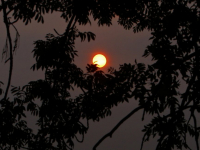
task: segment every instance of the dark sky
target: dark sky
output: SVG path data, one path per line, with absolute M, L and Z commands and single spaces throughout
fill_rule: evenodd
M 91 64 L 93 55 L 97 53 L 103 53 L 107 57 L 108 63 L 102 70 L 106 72 L 109 67 L 119 68 L 119 64 L 128 63 L 134 64 L 136 58 L 138 62 L 142 62 L 147 64 L 152 63 L 150 58 L 143 58 L 142 55 L 146 47 L 149 43 L 150 34 L 147 30 L 141 33 L 134 34 L 132 30 L 126 30 L 121 26 L 117 24 L 117 19 L 113 19 L 113 25 L 109 27 L 104 26 L 102 27 L 98 27 L 96 22 L 92 22 L 92 25 L 77 27 L 81 31 L 90 31 L 96 33 L 96 40 L 89 42 L 81 42 L 77 39 L 75 46 L 79 56 L 75 59 L 75 63 L 84 70 L 87 64 Z M 14 56 L 14 68 L 12 80 L 12 85 L 19 86 L 23 86 L 32 80 L 43 79 L 45 75 L 40 71 L 31 72 L 30 68 L 35 61 L 31 52 L 34 46 L 32 41 L 43 39 L 47 33 L 54 33 L 53 29 L 55 28 L 59 33 L 63 33 L 67 25 L 64 20 L 59 17 L 59 14 L 45 15 L 45 22 L 44 24 L 33 22 L 27 26 L 24 25 L 19 21 L 16 26 L 20 34 L 20 44 L 19 48 Z M 106 139 L 98 148 L 98 150 L 135 150 L 140 148 L 143 133 L 141 132 L 143 125 L 149 121 L 151 117 L 146 116 L 145 121 L 141 122 L 141 112 L 139 112 L 133 116 L 126 122 L 114 133 L 112 138 Z M 95 143 L 105 134 L 109 131 L 127 114 L 132 110 L 137 107 L 137 102 L 131 98 L 129 103 L 120 104 L 118 107 L 113 108 L 112 116 L 94 123 L 90 122 L 90 127 L 88 133 L 85 137 L 84 143 L 75 143 L 75 150 L 91 150 Z M 0 41 L 1 53 L 5 42 L 6 34 L 1 12 L 0 18 L 1 22 L 0 23 L 1 30 L 0 31 Z M 0 65 L 1 70 L 0 75 L 0 80 L 6 83 L 8 72 L 8 65 L 1 62 Z M 151 142 L 144 144 L 144 150 L 155 149 L 155 140 L 151 140 Z M 73 96 L 78 95 L 78 91 L 74 91 Z M 28 118 L 31 124 L 33 123 L 32 118 Z M 11 33 L 15 33 L 13 29 Z

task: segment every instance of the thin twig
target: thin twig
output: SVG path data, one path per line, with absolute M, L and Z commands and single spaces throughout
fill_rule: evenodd
M 73 15 L 70 20 L 69 22 L 65 33 L 66 33 L 66 36 L 68 34 L 71 27 L 73 21 L 75 17 L 75 15 Z
M 197 150 L 199 150 L 198 136 L 197 127 L 197 123 L 196 118 L 194 114 L 194 111 L 192 115 L 193 118 L 195 131 L 195 139 Z
M 145 113 L 145 109 L 143 110 L 142 121 L 144 120 Z
M 73 149 L 69 147 L 66 143 L 64 138 L 62 136 L 62 140 L 64 141 L 62 141 L 65 146 L 70 150 L 71 150 Z
M 198 46 L 199 45 L 195 44 L 195 52 L 196 56 L 195 54 L 196 65 L 194 70 L 194 74 L 197 74 L 197 81 L 199 78 L 199 65 L 200 67 L 199 60 L 200 55 L 199 51 Z M 194 122 L 195 136 L 195 141 L 197 150 L 199 150 L 199 144 L 198 140 L 199 136 L 197 130 L 197 124 L 196 117 L 194 113 L 195 109 L 193 108 L 192 107 L 191 114 Z M 193 103 L 194 108 L 196 105 L 197 105 L 194 99 L 192 99 Z M 197 95 L 197 99 L 199 98 Z M 198 85 L 197 85 L 198 87 L 197 88 L 200 86 Z M 195 80 L 194 81 L 195 83 Z
M 74 28 L 76 23 L 78 19 L 76 17 L 74 23 L 72 26 L 72 28 Z
M 87 129 L 89 129 L 89 122 L 87 118 Z
M 86 93 L 82 87 L 80 87 L 80 88 L 85 95 Z
M 159 142 L 156 147 L 156 150 L 159 150 L 161 143 L 165 137 L 167 135 L 163 134 L 159 139 L 158 142 L 159 140 Z
M 62 35 L 58 33 L 56 29 L 53 30 L 55 31 L 57 35 L 62 36 Z
M 196 74 L 195 71 L 192 77 L 186 90 L 186 91 L 183 96 L 184 96 L 181 104 L 181 107 L 184 107 L 185 102 L 187 101 L 188 95 L 189 92 L 194 82 L 196 77 Z M 189 104 L 188 102 L 187 104 Z M 186 106 L 187 106 L 187 105 L 186 104 Z
M 76 135 L 74 136 L 79 143 L 82 143 L 84 140 L 84 135 L 83 133 L 82 138 L 83 139 L 79 140 Z
M 125 121 L 135 113 L 141 109 L 145 107 L 142 106 L 140 106 L 138 107 L 133 110 L 120 121 L 110 132 L 106 134 L 97 142 L 93 148 L 93 150 L 97 150 L 96 149 L 99 145 L 100 144 L 108 137 L 112 137 L 113 134 Z
M 187 126 L 188 126 L 190 121 L 192 117 L 192 111 L 190 115 L 190 116 L 187 122 Z
M 143 136 L 141 144 L 140 150 L 142 150 L 144 143 L 145 138 L 147 134 L 146 135 L 147 131 Z
M 8 24 L 12 24 L 16 23 L 19 19 L 18 17 L 16 20 Z

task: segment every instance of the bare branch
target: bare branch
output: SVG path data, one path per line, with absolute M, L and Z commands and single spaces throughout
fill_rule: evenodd
M 11 12 L 15 9 L 13 8 L 9 10 L 6 14 L 8 16 L 10 12 Z
M 197 130 L 197 125 L 196 118 L 194 114 L 194 113 L 193 111 L 192 115 L 194 123 L 195 133 L 195 139 L 197 150 L 199 150 L 199 146 L 198 139 L 199 136 Z
M 184 92 L 183 99 L 181 105 L 181 107 L 184 107 L 184 105 L 187 100 L 189 94 L 188 94 L 194 82 L 196 77 L 196 74 L 195 71 L 190 81 L 185 93 Z M 186 106 L 189 104 L 188 102 Z M 189 102 L 190 102 L 190 101 L 189 100 Z
M 66 32 L 67 35 L 71 27 L 73 21 L 75 17 L 75 15 L 73 15 L 70 20 L 67 27 Z
M 85 95 L 86 93 L 82 87 L 80 87 L 80 88 Z
M 18 47 L 19 43 L 20 42 L 18 42 L 20 38 L 20 35 L 16 27 L 12 24 L 11 24 L 16 31 L 16 37 L 14 42 L 15 44 L 13 50 L 13 52 L 16 51 L 16 50 L 19 46 Z
M 141 146 L 140 150 L 142 150 L 144 143 L 145 138 L 146 136 L 146 132 L 143 136 L 141 144 Z
M 12 24 L 16 23 L 19 19 L 18 17 L 16 20 L 8 24 Z
M 159 150 L 161 143 L 165 137 L 167 135 L 163 134 L 158 140 L 159 142 L 156 147 L 156 150 Z
M 53 30 L 55 31 L 57 35 L 61 36 L 62 35 L 58 33 L 56 29 Z
M 83 133 L 82 138 L 80 141 L 75 134 L 75 136 L 76 140 L 80 143 L 82 143 L 84 140 L 84 135 Z
M 6 99 L 8 94 L 9 88 L 11 83 L 11 79 L 13 67 L 13 55 L 12 42 L 9 25 L 8 19 L 6 11 L 5 3 L 4 0 L 1 0 L 3 9 L 3 12 L 4 22 L 6 26 L 7 35 L 9 43 L 10 59 L 10 65 L 9 74 L 8 81 L 4 97 L 4 99 Z
M 105 135 L 97 142 L 93 148 L 93 150 L 97 150 L 96 149 L 99 145 L 100 144 L 108 137 L 112 137 L 113 134 L 125 121 L 135 113 L 141 109 L 145 107 L 142 106 L 140 106 L 138 107 L 133 110 L 120 121 L 110 132 Z
M 75 20 L 72 26 L 72 28 L 74 28 L 77 21 L 77 18 L 75 18 Z

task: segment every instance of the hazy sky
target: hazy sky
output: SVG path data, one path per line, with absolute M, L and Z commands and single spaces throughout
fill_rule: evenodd
M 151 63 L 149 58 L 143 58 L 142 55 L 146 47 L 149 43 L 150 34 L 147 30 L 141 33 L 134 34 L 132 30 L 127 31 L 121 26 L 117 24 L 117 19 L 113 19 L 113 25 L 109 27 L 104 26 L 99 28 L 94 21 L 91 26 L 89 25 L 77 28 L 81 31 L 90 31 L 96 33 L 96 40 L 89 42 L 81 42 L 77 39 L 75 46 L 78 51 L 78 56 L 75 60 L 75 63 L 84 70 L 87 64 L 91 64 L 93 55 L 97 53 L 103 53 L 107 57 L 108 63 L 102 71 L 106 71 L 111 66 L 115 68 L 119 68 L 119 64 L 128 63 L 134 63 L 136 58 L 138 62 Z M 64 20 L 59 17 L 59 14 L 45 15 L 45 22 L 44 24 L 33 22 L 27 26 L 24 25 L 19 21 L 16 26 L 20 34 L 20 44 L 19 48 L 14 56 L 14 67 L 12 81 L 12 85 L 19 86 L 23 86 L 32 80 L 43 79 L 44 75 L 41 71 L 31 71 L 30 68 L 35 61 L 31 52 L 34 46 L 33 41 L 43 39 L 47 33 L 54 33 L 53 29 L 55 28 L 59 33 L 63 33 L 67 25 Z M 144 123 L 148 122 L 150 118 L 146 117 L 144 122 L 141 121 L 141 112 L 139 112 L 135 115 L 134 115 L 127 121 L 114 133 L 112 138 L 107 139 L 96 149 L 101 150 L 135 150 L 140 148 L 142 137 L 142 130 Z M 129 103 L 120 104 L 117 108 L 113 108 L 112 116 L 94 123 L 90 122 L 90 126 L 88 134 L 86 134 L 84 142 L 80 144 L 78 143 L 75 144 L 75 150 L 90 150 L 101 137 L 109 131 L 127 114 L 132 110 L 137 107 L 137 102 L 132 98 Z M 1 62 L 0 65 L 0 80 L 6 83 L 8 74 L 8 65 Z M 0 31 L 0 41 L 1 53 L 5 42 L 6 33 L 4 25 L 2 21 L 2 12 L 0 18 L 1 22 L 0 23 L 1 30 Z M 151 140 L 151 142 L 144 145 L 144 150 L 155 149 L 155 140 Z M 15 33 L 13 29 L 11 33 Z

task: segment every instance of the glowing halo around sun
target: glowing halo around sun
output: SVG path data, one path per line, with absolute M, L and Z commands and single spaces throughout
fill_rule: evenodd
M 98 54 L 94 56 L 93 59 L 93 64 L 97 64 L 97 68 L 98 66 L 100 68 L 105 66 L 106 62 L 106 57 L 105 56 L 101 54 Z

